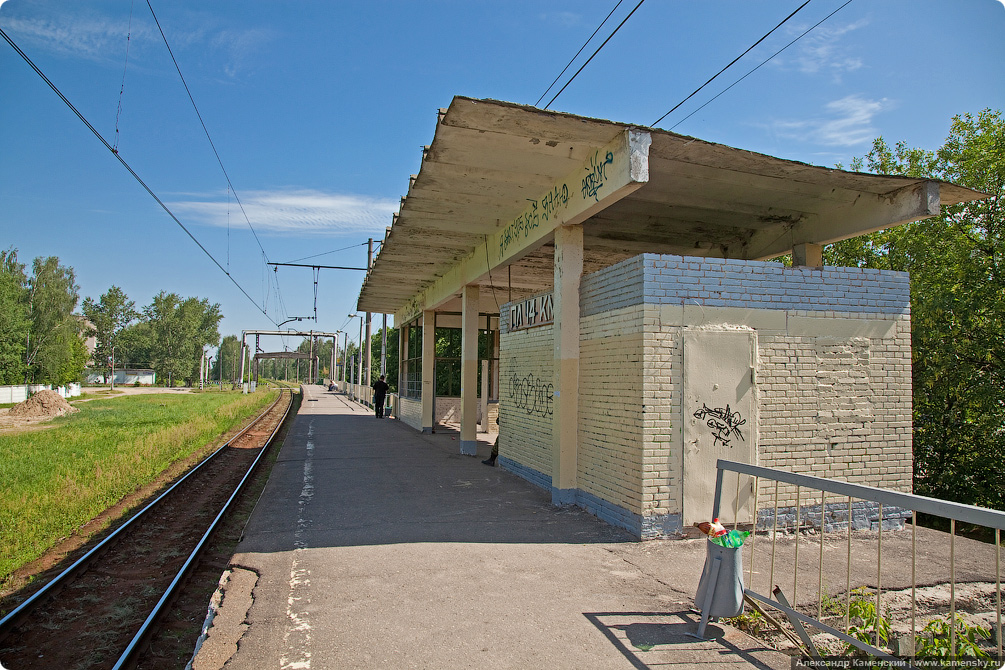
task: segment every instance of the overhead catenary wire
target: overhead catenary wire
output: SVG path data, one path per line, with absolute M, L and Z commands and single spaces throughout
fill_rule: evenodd
M 645 0 L 640 0 L 636 6 L 632 10 L 586 61 L 552 98 L 543 109 L 548 109 L 551 105 L 572 82 L 615 35 L 620 29 L 642 5 Z
M 131 0 L 129 16 L 127 27 L 126 46 L 122 78 L 120 88 L 115 120 L 115 139 L 113 149 L 117 151 L 120 137 L 119 130 L 119 123 L 122 110 L 122 103 L 124 91 L 129 54 L 129 50 L 131 39 L 131 25 L 133 14 L 134 4 Z
M 738 61 L 761 43 L 804 8 L 809 4 L 811 0 L 806 0 L 798 7 L 768 32 L 705 82 L 654 122 L 650 126 L 655 126 L 717 78 Z
M 301 261 L 347 250 L 352 249 L 359 246 L 365 246 L 369 243 L 365 242 L 359 244 L 354 244 L 349 246 L 334 250 L 325 252 L 287 261 L 286 263 L 297 263 Z
M 850 4 L 854 0 L 847 0 L 843 4 L 788 43 L 727 87 L 672 126 L 669 130 L 673 130 L 678 126 L 686 121 L 699 111 L 741 82 L 745 79 L 810 32 Z
M 206 248 L 121 156 L 71 102 L 63 94 L 59 89 L 35 64 L 30 58 L 1 27 L 0 34 L 4 39 L 50 88 L 120 163 L 139 184 L 204 253 L 231 281 L 273 324 L 277 324 L 237 281 Z
M 583 44 L 572 58 L 541 95 L 534 104 L 535 108 L 565 73 L 586 47 L 593 39 L 599 31 L 606 23 L 624 0 L 618 0 L 614 7 L 598 26 L 587 40 Z
M 228 184 L 229 189 L 233 192 L 235 200 L 240 208 L 253 235 L 264 257 L 268 262 L 268 255 L 263 246 L 232 183 L 203 118 L 196 103 L 168 41 L 151 4 L 150 0 L 145 0 L 169 54 L 206 136 Z

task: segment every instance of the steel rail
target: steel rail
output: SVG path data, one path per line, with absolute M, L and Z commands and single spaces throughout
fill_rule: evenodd
M 158 601 L 115 664 L 112 670 L 120 670 L 132 664 L 141 650 L 141 646 L 151 631 L 156 621 L 175 594 L 179 586 L 197 560 L 210 537 L 243 489 L 246 483 L 256 469 L 258 464 L 265 455 L 272 442 L 286 420 L 293 405 L 291 390 L 290 404 L 243 477 L 201 538 Z M 280 389 L 279 399 L 266 412 L 271 411 L 282 398 L 284 389 Z
M 0 639 L 4 638 L 8 633 L 32 608 L 57 587 L 62 585 L 80 568 L 93 560 L 124 532 L 151 510 L 178 487 L 254 426 L 258 420 L 274 408 L 282 398 L 282 391 L 276 401 L 255 420 L 251 422 L 182 477 L 161 494 L 63 571 L 0 620 Z

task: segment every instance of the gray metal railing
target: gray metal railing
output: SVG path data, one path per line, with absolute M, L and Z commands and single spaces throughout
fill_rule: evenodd
M 996 640 L 998 658 L 1002 657 L 1001 531 L 1005 529 L 1005 512 L 906 493 L 720 459 L 717 463 L 717 475 L 712 518 L 720 518 L 724 472 L 736 473 L 737 491 L 733 509 L 734 529 L 740 516 L 740 478 L 745 475 L 749 480 L 753 494 L 753 533 L 743 548 L 748 554 L 749 584 L 753 584 L 755 550 L 758 525 L 766 530 L 770 519 L 771 551 L 768 584 L 775 598 L 758 593 L 751 588 L 743 588 L 746 600 L 768 606 L 784 613 L 811 653 L 818 655 L 802 624 L 807 624 L 867 653 L 901 667 L 910 667 L 915 654 L 914 641 L 917 637 L 917 533 L 919 513 L 949 520 L 949 584 L 950 656 L 957 654 L 956 621 L 956 523 L 962 522 L 994 530 L 995 614 L 994 636 Z M 898 657 L 880 646 L 879 620 L 882 614 L 883 583 L 882 578 L 884 508 L 897 510 L 900 517 L 911 516 L 911 606 L 910 649 Z M 876 543 L 875 644 L 870 644 L 850 634 L 850 610 L 853 516 L 853 505 L 856 500 L 879 506 Z M 846 525 L 845 619 L 844 631 L 822 622 L 824 591 L 823 575 L 825 534 L 830 532 L 832 537 L 845 529 L 826 522 L 829 509 L 842 508 L 847 507 Z M 817 614 L 815 618 L 796 610 L 798 594 L 800 529 L 803 523 L 802 509 L 819 507 L 819 547 L 819 570 L 817 576 Z M 791 602 L 775 584 L 776 542 L 778 532 L 780 483 L 795 487 L 795 531 Z M 761 515 L 758 498 L 762 482 L 774 482 L 774 506 Z M 820 492 L 803 505 L 803 490 Z M 708 618 L 703 612 L 698 634 L 703 637 Z M 834 497 L 828 504 L 828 494 Z

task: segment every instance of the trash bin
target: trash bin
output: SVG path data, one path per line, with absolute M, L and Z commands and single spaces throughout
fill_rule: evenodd
M 725 547 L 706 540 L 706 560 L 695 597 L 695 604 L 703 611 L 698 632 L 698 637 L 703 637 L 708 618 L 737 616 L 742 612 L 744 588 L 742 578 L 742 547 Z

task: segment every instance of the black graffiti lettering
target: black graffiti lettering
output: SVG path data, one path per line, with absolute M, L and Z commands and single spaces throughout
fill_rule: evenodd
M 732 438 L 744 439 L 739 429 L 746 424 L 746 420 L 742 418 L 739 412 L 732 412 L 728 404 L 725 408 L 708 408 L 704 402 L 702 408 L 694 412 L 693 416 L 700 420 L 706 420 L 706 425 L 713 431 L 714 444 L 720 443 L 724 446 L 729 446 Z
M 553 398 L 554 388 L 553 384 L 537 378 L 531 373 L 521 378 L 514 372 L 510 379 L 510 396 L 514 401 L 516 407 L 523 409 L 529 414 L 538 414 L 544 417 L 553 415 Z
M 606 170 L 608 165 L 613 163 L 613 152 L 607 152 L 604 161 L 599 161 L 599 151 L 591 158 L 591 168 L 586 168 L 588 175 L 582 179 L 582 194 L 585 199 L 593 198 L 595 201 L 599 201 L 598 194 L 599 190 L 603 187 L 607 179 Z

